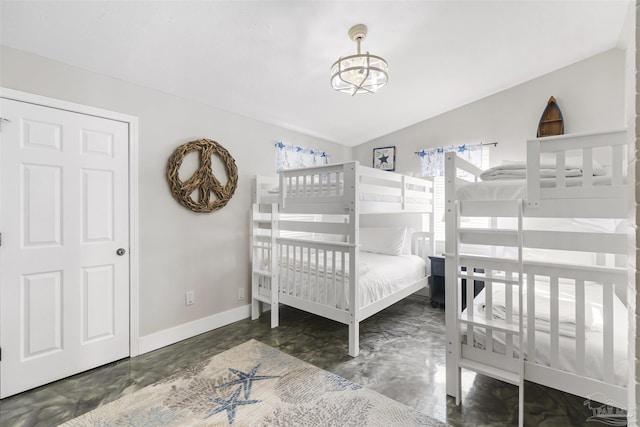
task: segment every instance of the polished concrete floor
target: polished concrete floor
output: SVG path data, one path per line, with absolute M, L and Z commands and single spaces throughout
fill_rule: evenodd
M 347 355 L 347 326 L 292 309 L 283 307 L 279 329 L 270 329 L 268 315 L 256 321 L 244 320 L 138 357 L 117 362 L 0 401 L 0 426 L 51 426 L 59 424 L 148 385 L 252 338 L 277 348 L 284 352 L 374 390 L 453 426 L 488 426 L 517 425 L 518 409 L 517 387 L 465 371 L 463 378 L 463 402 L 457 407 L 453 399 L 445 396 L 445 372 L 444 311 L 430 306 L 427 298 L 412 296 L 361 323 L 361 354 L 355 359 Z M 594 414 L 584 404 L 584 399 L 527 382 L 525 389 L 525 426 L 588 426 L 587 418 Z

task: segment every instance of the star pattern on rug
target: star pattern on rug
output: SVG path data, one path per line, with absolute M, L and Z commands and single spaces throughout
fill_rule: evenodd
M 277 378 L 280 376 L 274 376 L 256 375 L 257 372 L 261 364 L 257 364 L 249 373 L 243 372 L 229 367 L 229 371 L 238 376 L 238 379 L 219 385 L 218 388 L 224 387 L 226 386 L 241 385 L 241 388 L 244 388 L 244 398 L 247 400 L 250 394 L 252 385 L 254 381 Z
M 138 425 L 153 426 L 180 425 L 269 425 L 294 426 L 385 427 L 396 425 L 444 426 L 443 423 L 329 372 L 323 371 L 253 339 L 224 353 L 211 357 L 205 366 L 185 375 L 175 375 L 172 380 L 142 389 L 133 394 L 104 405 L 69 422 L 63 426 L 105 426 Z M 258 376 L 257 372 L 272 374 L 275 381 L 254 384 L 250 391 L 250 398 L 243 398 L 244 386 L 250 384 L 258 378 L 267 379 L 265 375 Z M 228 366 L 238 367 L 242 370 L 231 370 Z M 254 377 L 250 382 L 241 381 Z M 227 387 L 218 388 L 223 382 Z
M 211 398 L 213 402 L 221 405 L 208 415 L 204 418 L 210 417 L 223 411 L 227 411 L 227 419 L 229 424 L 233 424 L 235 418 L 236 410 L 238 406 L 254 404 L 260 402 L 260 400 L 239 400 L 238 398 L 243 387 L 238 387 L 238 389 L 233 393 L 229 399 Z

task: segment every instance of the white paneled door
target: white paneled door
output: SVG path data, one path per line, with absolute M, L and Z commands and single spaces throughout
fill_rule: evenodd
M 129 356 L 129 268 L 128 123 L 11 100 L 0 99 L 0 117 L 9 120 L 0 122 L 0 337 L 0 397 L 5 397 Z

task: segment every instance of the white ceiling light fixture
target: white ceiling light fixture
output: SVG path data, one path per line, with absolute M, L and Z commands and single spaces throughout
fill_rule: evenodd
M 385 85 L 388 80 L 388 64 L 383 58 L 369 53 L 361 54 L 361 43 L 365 38 L 367 34 L 367 27 L 363 24 L 356 24 L 349 31 L 349 37 L 357 43 L 357 54 L 344 57 L 342 57 L 331 66 L 331 85 L 335 90 L 353 95 L 360 93 L 374 93 Z

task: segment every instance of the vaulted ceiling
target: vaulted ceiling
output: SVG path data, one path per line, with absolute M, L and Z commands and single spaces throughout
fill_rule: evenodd
M 519 0 L 475 1 L 98 1 L 1 1 L 1 44 L 190 99 L 276 125 L 351 146 L 382 136 L 617 46 L 629 6 L 629 0 L 581 1 L 523 1 Z M 364 22 L 370 29 L 362 50 L 384 57 L 389 62 L 389 83 L 377 93 L 351 96 L 333 91 L 329 83 L 329 68 L 339 57 L 355 53 L 356 45 L 346 35 L 351 25 Z

